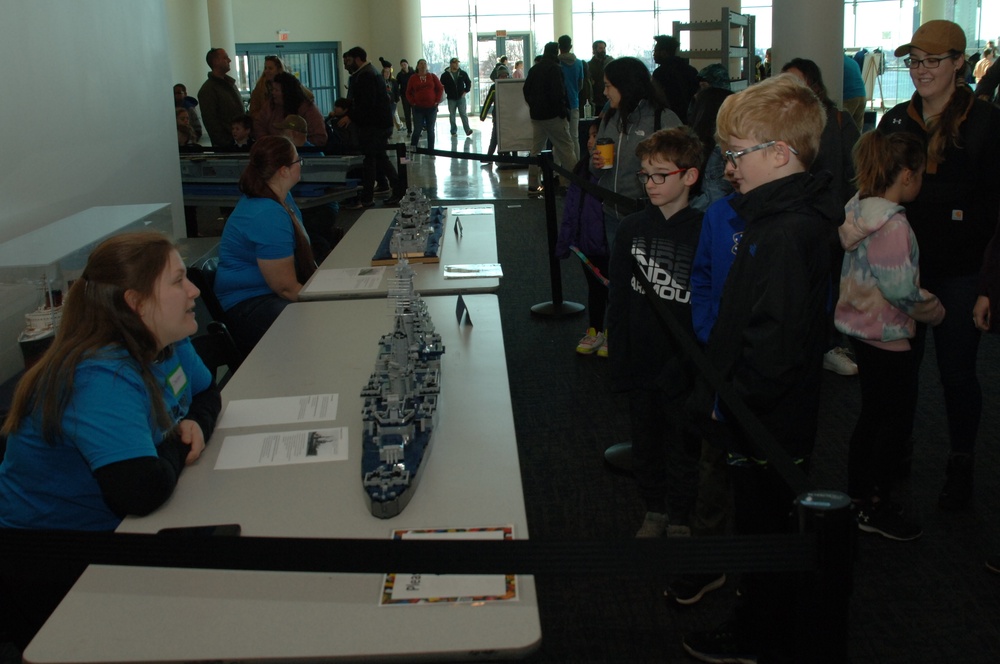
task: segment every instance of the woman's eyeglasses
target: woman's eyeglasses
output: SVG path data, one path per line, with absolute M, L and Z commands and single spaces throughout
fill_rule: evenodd
M 942 61 L 955 59 L 958 55 L 950 55 L 943 58 L 933 57 L 929 57 L 922 59 L 917 59 L 910 57 L 905 58 L 903 62 L 906 67 L 910 69 L 918 69 L 922 63 L 925 69 L 935 69 L 939 67 Z
M 300 158 L 294 161 L 289 164 L 289 167 L 293 166 L 296 164 L 300 164 L 301 168 L 305 166 L 305 162 L 300 156 Z

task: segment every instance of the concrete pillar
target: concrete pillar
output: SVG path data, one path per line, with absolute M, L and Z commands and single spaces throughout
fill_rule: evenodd
M 773 15 L 772 72 L 777 75 L 783 65 L 793 58 L 800 57 L 812 60 L 819 66 L 830 98 L 839 105 L 843 97 L 843 44 L 844 0 L 814 0 L 810 3 L 799 0 L 773 0 Z
M 185 84 L 190 95 L 195 96 L 199 87 L 205 79 L 208 69 L 204 56 L 211 47 L 208 25 L 206 0 L 172 0 L 164 3 L 164 8 L 166 20 L 167 42 L 170 46 L 169 55 L 172 82 Z
M 232 8 L 232 0 L 207 0 L 209 34 L 212 48 L 224 48 L 232 57 L 235 51 L 235 33 Z
M 551 38 L 551 41 L 556 41 L 560 36 L 565 35 L 573 36 L 572 10 L 573 0 L 553 0 L 553 29 L 554 33 Z M 549 41 L 547 38 L 543 43 Z
M 423 33 L 420 28 L 420 0 L 395 0 L 397 7 L 395 15 L 399 17 L 399 23 L 400 35 L 398 40 L 400 56 L 409 60 L 411 67 L 416 68 L 418 60 L 423 57 L 424 44 Z M 384 21 L 375 21 L 373 16 L 372 25 L 383 25 Z
M 943 19 L 952 20 L 947 12 L 948 0 L 920 0 L 919 4 L 920 14 L 920 24 L 924 23 L 930 20 L 939 19 Z
M 379 28 L 373 32 L 371 45 L 365 47 L 369 52 L 370 60 L 379 53 L 386 53 L 385 57 L 393 62 L 396 67 L 400 58 L 405 58 L 409 61 L 411 68 L 415 68 L 417 60 L 423 57 L 423 50 L 421 24 L 421 4 L 419 0 L 380 0 L 368 3 L 370 24 Z M 392 20 L 385 19 L 392 16 Z

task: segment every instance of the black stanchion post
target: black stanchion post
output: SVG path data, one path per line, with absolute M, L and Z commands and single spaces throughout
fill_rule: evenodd
M 531 307 L 531 312 L 539 315 L 560 316 L 576 314 L 584 311 L 584 306 L 579 303 L 563 301 L 560 262 L 555 256 L 555 247 L 558 237 L 558 231 L 556 210 L 555 193 L 556 188 L 552 166 L 553 159 L 551 150 L 543 150 L 537 158 L 541 169 L 543 192 L 545 204 L 548 241 L 548 254 L 552 295 L 552 301 L 538 304 Z
M 407 143 L 394 143 L 394 147 L 396 154 L 397 170 L 400 183 L 400 191 L 405 191 L 408 187 L 408 179 L 407 166 L 408 162 L 407 147 Z
M 848 654 L 849 603 L 852 586 L 853 563 L 857 531 L 855 521 L 850 509 L 850 497 L 838 491 L 814 490 L 800 495 L 795 502 L 798 511 L 800 531 L 814 533 L 817 540 L 817 570 L 811 577 L 812 582 L 803 584 L 798 614 L 801 619 L 797 630 L 804 660 L 818 664 L 845 664 L 849 661 Z

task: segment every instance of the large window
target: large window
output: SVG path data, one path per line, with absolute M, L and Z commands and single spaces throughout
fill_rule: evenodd
M 672 34 L 674 21 L 688 22 L 689 18 L 688 0 L 595 0 L 591 2 L 574 2 L 573 17 L 574 39 L 579 58 L 590 59 L 592 41 L 601 40 L 606 41 L 608 54 L 614 57 L 631 56 L 640 58 L 652 69 L 654 65 L 652 55 L 655 35 Z M 687 35 L 682 36 L 682 48 L 686 49 L 690 45 L 685 43 Z
M 474 89 L 489 88 L 488 72 L 497 55 L 483 36 L 498 31 L 529 34 L 530 53 L 525 53 L 526 69 L 554 32 L 551 0 L 509 0 L 502 2 L 479 0 L 421 0 L 424 54 L 432 71 L 441 72 L 451 57 L 457 55 L 473 79 Z M 599 39 L 606 42 L 608 54 L 617 57 L 628 55 L 641 58 L 652 68 L 653 37 L 660 34 L 672 34 L 674 21 L 690 21 L 690 4 L 698 0 L 572 0 L 572 24 L 575 52 L 579 58 L 590 59 L 592 42 Z M 909 97 L 913 89 L 907 72 L 901 69 L 891 51 L 909 38 L 918 17 L 917 0 L 845 0 L 844 48 L 850 50 L 860 48 L 880 48 L 887 54 L 885 71 L 874 92 L 876 99 L 884 97 L 887 105 L 895 100 Z M 986 41 L 1000 37 L 1000 0 L 949 0 L 954 19 L 966 30 L 970 54 L 982 48 Z M 759 56 L 772 45 L 772 0 L 742 0 L 740 13 L 755 15 L 755 46 Z M 682 33 L 682 49 L 689 49 L 688 33 Z

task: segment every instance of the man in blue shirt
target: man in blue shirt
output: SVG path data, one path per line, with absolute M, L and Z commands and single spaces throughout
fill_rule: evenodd
M 583 87 L 584 77 L 584 64 L 571 52 L 572 46 L 571 36 L 564 35 L 558 38 L 559 54 L 558 58 L 563 72 L 563 77 L 566 90 L 569 113 L 569 128 L 570 136 L 574 138 L 574 155 L 577 162 L 580 158 L 579 129 L 579 121 L 580 117 L 579 102 L 580 91 Z
M 843 88 L 843 107 L 846 112 L 851 115 L 858 127 L 859 131 L 864 132 L 864 114 L 867 101 L 867 94 L 865 85 L 859 65 L 854 59 L 845 54 L 844 59 Z

